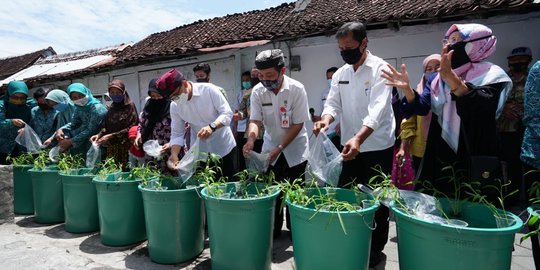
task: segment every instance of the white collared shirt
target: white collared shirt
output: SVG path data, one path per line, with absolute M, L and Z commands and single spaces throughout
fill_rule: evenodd
M 289 118 L 291 124 L 303 124 L 310 119 L 306 92 L 303 85 L 299 82 L 284 75 L 283 83 L 277 95 L 267 89 L 260 83 L 254 87 L 250 100 L 251 109 L 250 120 L 255 120 L 262 121 L 265 129 L 263 140 L 262 152 L 268 152 L 281 144 L 289 128 L 282 128 L 281 121 L 283 114 L 283 109 Z M 307 160 L 308 152 L 308 139 L 306 127 L 304 125 L 298 135 L 282 151 L 290 168 Z
M 170 108 L 171 122 L 171 137 L 170 144 L 184 146 L 185 122 L 189 123 L 191 127 L 191 143 L 195 142 L 198 133 L 202 128 L 207 126 L 211 123 L 217 121 L 224 125 L 211 134 L 211 136 L 204 140 L 200 140 L 200 146 L 199 151 L 205 153 L 214 153 L 222 157 L 228 154 L 237 145 L 230 127 L 232 116 L 232 111 L 226 99 L 220 91 L 215 85 L 208 83 L 191 83 L 192 87 L 192 97 L 185 104 L 179 105 L 175 102 L 171 102 Z
M 329 135 L 335 132 L 337 124 L 340 122 L 340 117 L 339 114 L 329 126 L 327 130 L 326 129 L 326 134 Z M 324 108 L 324 104 L 325 104 L 330 91 L 330 88 L 328 88 L 324 91 L 323 92 L 321 98 L 321 108 L 325 109 Z M 321 114 L 322 116 L 322 111 Z
M 394 132 L 396 127 L 393 110 L 391 105 L 392 87 L 385 85 L 386 80 L 381 77 L 382 69 L 387 69 L 387 63 L 379 57 L 372 55 L 368 50 L 368 55 L 364 63 L 354 72 L 353 65 L 345 64 L 333 75 L 330 92 L 327 98 L 322 115 L 330 115 L 335 118 L 337 115 L 341 115 L 341 144 L 345 145 L 348 140 L 355 136 L 360 130 L 362 126 L 367 126 L 374 130 L 372 134 L 368 137 L 360 147 L 360 152 L 366 152 L 384 150 L 394 145 L 395 138 Z

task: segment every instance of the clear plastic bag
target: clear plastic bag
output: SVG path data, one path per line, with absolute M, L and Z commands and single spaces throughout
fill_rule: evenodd
M 20 145 L 25 147 L 27 152 L 30 153 L 36 153 L 45 147 L 42 144 L 41 140 L 34 130 L 27 124 L 25 124 L 24 128 L 18 135 L 15 140 Z
M 53 147 L 49 152 L 49 159 L 53 162 L 55 163 L 59 161 L 60 147 L 61 146 L 55 146 L 57 147 Z
M 91 169 L 95 167 L 100 161 L 101 157 L 101 151 L 100 146 L 96 143 L 94 142 L 88 151 L 86 157 L 86 167 Z
M 269 166 L 269 153 L 259 153 L 252 151 L 251 151 L 249 155 L 245 157 L 246 168 L 251 172 L 251 171 L 256 172 L 262 174 L 266 172 Z
M 179 162 L 178 171 L 181 178 L 183 182 L 187 181 L 192 177 L 196 170 L 199 159 L 199 139 L 197 138 L 189 150 Z
M 306 171 L 307 179 L 311 178 L 315 180 L 320 184 L 325 184 L 336 187 L 338 184 L 342 168 L 342 163 L 343 159 L 339 151 L 322 131 L 315 139 L 310 139 L 310 151 L 308 157 L 308 166 L 306 166 Z
M 157 159 L 157 160 L 161 160 L 162 156 L 161 149 L 162 151 L 162 146 L 160 145 L 159 144 L 157 140 L 147 140 L 143 145 L 143 149 L 146 154 Z

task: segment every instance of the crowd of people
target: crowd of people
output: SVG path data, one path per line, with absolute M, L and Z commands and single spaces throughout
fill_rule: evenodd
M 15 143 L 15 138 L 27 124 L 33 128 L 46 147 L 59 146 L 61 152 L 84 155 L 94 143 L 106 149 L 105 155 L 121 163 L 126 169 L 153 161 L 164 174 L 174 174 L 184 153 L 197 141 L 201 152 L 217 154 L 221 159 L 215 165 L 221 168 L 220 175 L 233 182 L 236 173 L 245 168 L 245 160 L 254 152 L 268 154 L 269 170 L 278 180 L 304 178 L 309 152 L 309 138 L 305 123 L 313 120 L 313 133 L 325 132 L 342 154 L 343 162 L 338 187 L 367 182 L 381 172 L 390 173 L 395 165 L 403 166 L 405 159 L 410 159 L 409 174 L 419 181 L 413 185 L 425 188 L 426 184 L 440 192 L 453 195 L 455 186 L 447 181 L 450 171 L 443 169 L 450 165 L 464 172 L 470 179 L 477 176 L 472 172 L 485 164 L 474 163 L 472 157 L 495 157 L 503 161 L 501 178 L 512 180 L 512 188 L 520 189 L 523 195 L 539 175 L 533 173 L 523 176 L 526 171 L 540 170 L 540 81 L 540 61 L 528 69 L 532 61 L 532 51 L 525 47 L 515 48 L 508 57 L 509 73 L 486 60 L 496 51 L 497 38 L 488 27 L 478 24 L 453 24 L 445 34 L 440 54 L 432 54 L 423 60 L 423 76 L 417 85 L 411 85 L 405 64 L 396 69 L 368 50 L 369 39 L 363 23 L 349 22 L 338 29 L 336 39 L 345 65 L 339 68 L 331 67 L 326 72 L 328 86 L 321 99 L 323 110 L 318 117 L 309 109 L 306 89 L 303 84 L 287 75 L 283 53 L 279 49 L 265 50 L 257 55 L 254 69 L 241 74 L 242 89 L 230 106 L 223 88 L 210 83 L 211 68 L 206 64 L 199 64 L 193 69 L 198 82 L 189 81 L 175 68 L 149 83 L 147 100 L 140 115 L 121 80 L 112 80 L 108 86 L 108 93 L 113 103 L 106 107 L 92 96 L 91 90 L 81 83 L 72 83 L 66 91 L 37 89 L 31 99 L 27 85 L 20 81 L 10 81 L 0 106 L 0 162 L 6 165 L 6 156 L 19 154 L 25 150 Z M 388 240 L 388 208 L 381 206 L 374 216 L 377 224 L 371 245 L 370 265 L 376 265 L 381 259 L 384 247 Z M 158 140 L 163 158 L 157 161 L 146 155 L 143 146 L 148 140 Z M 276 210 L 275 236 L 280 234 L 283 221 L 282 211 Z M 495 174 L 483 178 L 490 179 L 499 175 Z

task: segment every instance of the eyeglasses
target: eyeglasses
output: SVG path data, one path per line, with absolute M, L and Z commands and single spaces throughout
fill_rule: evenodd
M 444 46 L 448 46 L 453 45 L 459 42 L 463 42 L 468 43 L 476 41 L 483 39 L 491 38 L 493 36 L 491 35 L 483 37 L 482 37 L 471 40 L 465 41 L 461 40 L 459 37 L 455 36 L 451 38 L 443 39 L 442 41 L 442 45 Z

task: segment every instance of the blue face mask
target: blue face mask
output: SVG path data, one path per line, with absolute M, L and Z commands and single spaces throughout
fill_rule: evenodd
M 52 107 L 57 111 L 62 112 L 63 112 L 67 109 L 68 105 L 69 104 L 63 103 L 59 103 L 56 105 Z
M 328 88 L 331 88 L 331 85 L 332 79 L 329 79 L 327 80 Z
M 242 87 L 243 89 L 247 89 L 251 88 L 251 82 L 242 82 Z
M 424 76 L 427 81 L 435 72 L 436 71 L 426 71 L 425 73 L 424 71 Z
M 115 103 L 121 103 L 124 99 L 124 95 L 110 95 L 111 100 Z

